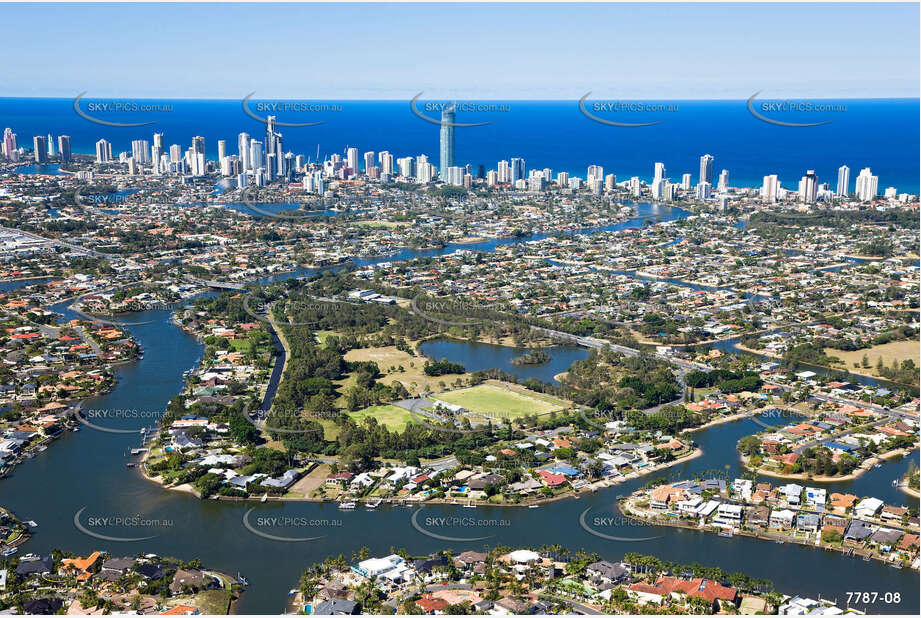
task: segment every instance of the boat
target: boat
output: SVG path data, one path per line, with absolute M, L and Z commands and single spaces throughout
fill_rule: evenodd
M 366 509 L 374 509 L 378 507 L 381 504 L 382 500 L 378 499 L 371 502 L 365 504 Z
M 467 504 L 462 506 L 464 507 L 462 508 L 477 508 L 476 505 L 472 504 Z
M 3 557 L 4 556 L 9 556 L 16 553 L 19 549 L 16 547 L 12 547 L 2 552 Z
M 534 509 L 539 508 L 539 505 L 529 505 L 528 508 L 530 509 Z
M 260 502 L 263 503 L 267 502 L 268 497 L 268 493 L 266 493 L 261 497 Z
M 132 462 L 130 462 L 126 464 L 127 469 L 128 468 L 132 468 L 135 467 L 136 464 Z
M 732 538 L 733 536 L 732 532 L 723 530 L 718 533 L 718 536 L 726 538 Z
M 775 539 L 775 544 L 784 544 L 784 541 L 779 539 L 777 539 L 776 541 Z
M 25 522 L 30 528 L 36 528 L 39 526 L 38 525 L 34 520 L 30 520 Z
M 347 510 L 351 510 L 355 509 L 356 506 L 354 502 L 341 502 L 337 505 L 339 509 Z

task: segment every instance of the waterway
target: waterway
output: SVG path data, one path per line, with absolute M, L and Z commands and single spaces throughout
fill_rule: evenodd
M 587 359 L 589 353 L 589 349 L 573 345 L 557 345 L 541 348 L 550 355 L 550 361 L 537 365 L 515 365 L 511 361 L 529 350 L 525 348 L 511 347 L 479 342 L 467 342 L 451 340 L 436 340 L 420 345 L 422 353 L 431 358 L 438 360 L 445 358 L 461 364 L 470 372 L 492 369 L 500 369 L 523 380 L 534 378 L 548 383 L 559 384 L 555 376 L 567 370 L 575 361 Z
M 436 534 L 479 540 L 447 542 L 425 535 L 412 525 L 413 508 L 382 506 L 375 511 L 340 511 L 335 505 L 311 503 L 238 503 L 202 501 L 186 493 L 165 490 L 143 479 L 136 468 L 128 468 L 129 450 L 140 445 L 140 433 L 109 433 L 82 426 L 79 432 L 65 434 L 46 451 L 18 466 L 8 478 L 0 480 L 0 502 L 24 519 L 40 523 L 26 551 L 44 554 L 57 547 L 84 554 L 101 548 L 119 556 L 146 553 L 201 559 L 204 565 L 230 573 L 242 573 L 250 583 L 238 609 L 243 614 L 282 612 L 288 590 L 296 587 L 301 569 L 330 555 L 342 554 L 348 559 L 364 545 L 376 556 L 401 547 L 419 555 L 447 547 L 460 551 L 502 545 L 538 547 L 551 544 L 594 551 L 613 561 L 630 551 L 653 554 L 665 560 L 716 565 L 772 580 L 779 591 L 835 599 L 844 606 L 847 591 L 900 592 L 901 603 L 866 607 L 872 613 L 917 613 L 920 604 L 917 573 L 789 544 L 780 545 L 748 538 L 726 539 L 696 531 L 632 525 L 617 518 L 615 524 L 596 531 L 633 540 L 614 541 L 593 535 L 579 524 L 581 515 L 591 524 L 596 516 L 616 516 L 616 499 L 652 480 L 646 477 L 573 500 L 558 501 L 535 509 L 481 507 L 475 510 L 452 505 L 424 506 L 415 521 L 423 529 Z M 110 393 L 85 402 L 83 410 L 106 410 L 108 417 L 97 422 L 111 429 L 134 430 L 151 426 L 169 401 L 182 387 L 182 374 L 202 357 L 203 345 L 174 325 L 168 312 L 152 311 L 133 316 L 129 328 L 144 349 L 144 359 L 118 368 L 119 381 Z M 720 470 L 732 477 L 740 471 L 734 446 L 740 437 L 760 430 L 755 422 L 744 420 L 713 427 L 693 435 L 705 454 L 667 472 L 678 479 Z M 884 464 L 853 481 L 823 486 L 882 498 L 891 504 L 918 504 L 890 485 L 906 471 L 910 457 Z M 476 525 L 461 524 L 449 530 L 437 527 L 429 518 L 443 516 L 466 518 Z M 131 518 L 137 515 L 148 521 L 144 525 L 100 524 L 98 518 Z M 272 541 L 251 531 L 292 538 L 314 538 L 308 541 Z M 153 536 L 145 540 L 102 540 L 78 529 L 77 523 L 91 533 L 122 539 Z M 74 315 L 55 306 L 68 319 Z

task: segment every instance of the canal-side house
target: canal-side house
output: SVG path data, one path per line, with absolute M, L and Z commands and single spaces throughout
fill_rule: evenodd
M 805 492 L 805 505 L 819 509 L 823 509 L 827 499 L 827 493 L 825 489 L 812 487 L 806 487 Z
M 752 526 L 764 527 L 768 527 L 770 520 L 770 515 L 771 511 L 769 507 L 765 505 L 759 505 L 749 509 L 745 515 L 745 519 L 748 524 Z
M 796 514 L 794 511 L 787 509 L 773 509 L 771 513 L 769 523 L 770 527 L 781 529 L 789 529 L 793 527 Z
M 801 496 L 803 492 L 803 486 L 793 483 L 792 483 L 779 487 L 778 490 L 789 505 L 799 505 L 801 502 Z
M 800 512 L 797 516 L 796 521 L 796 529 L 806 532 L 815 532 L 819 530 L 821 526 L 821 516 L 815 513 Z
M 868 523 L 858 519 L 852 519 L 844 535 L 844 540 L 854 543 L 862 542 L 873 534 L 873 529 Z
M 614 584 L 624 581 L 630 577 L 630 569 L 626 567 L 623 563 L 615 563 L 607 561 L 600 561 L 589 564 L 586 568 L 586 573 L 595 583 Z
M 711 522 L 715 525 L 725 528 L 732 528 L 741 526 L 742 520 L 743 506 L 735 504 L 720 504 L 717 509 L 717 513 Z
M 883 506 L 883 501 L 877 498 L 869 497 L 871 498 L 866 498 L 857 504 L 854 509 L 856 516 L 866 518 L 874 518 Z

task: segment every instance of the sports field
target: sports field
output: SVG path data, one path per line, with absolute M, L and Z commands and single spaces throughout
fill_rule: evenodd
M 408 422 L 412 422 L 413 418 L 410 413 L 406 409 L 390 404 L 374 406 L 353 412 L 347 414 L 359 424 L 363 424 L 365 418 L 370 417 L 376 418 L 378 423 L 386 426 L 392 430 L 402 431 Z
M 539 415 L 562 410 L 569 406 L 567 402 L 540 394 L 536 393 L 532 396 L 514 389 L 487 383 L 468 388 L 433 395 L 435 399 L 462 406 L 471 412 L 495 418 L 515 418 L 532 414 Z

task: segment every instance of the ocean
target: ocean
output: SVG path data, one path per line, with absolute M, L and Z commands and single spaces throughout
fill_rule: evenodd
M 765 111 L 759 102 L 754 109 L 768 118 L 794 123 L 828 122 L 822 126 L 798 127 L 780 126 L 755 118 L 743 100 L 645 102 L 660 111 L 611 110 L 600 107 L 597 101 L 586 100 L 585 108 L 598 119 L 630 123 L 659 122 L 653 126 L 631 127 L 608 126 L 585 116 L 576 101 L 500 101 L 463 103 L 455 122 L 490 124 L 455 127 L 456 164 L 484 165 L 486 170 L 494 169 L 498 160 L 522 156 L 528 168 L 546 168 L 585 177 L 587 165 L 598 164 L 621 180 L 635 175 L 650 182 L 655 162 L 662 161 L 672 182 L 680 182 L 682 173 L 690 173 L 696 185 L 701 154 L 714 155 L 714 185 L 721 169 L 729 169 L 731 186 L 760 186 L 764 175 L 777 173 L 784 187 L 793 190 L 808 168 L 816 171 L 819 181 L 835 188 L 838 166 L 849 165 L 852 191 L 858 171 L 867 166 L 879 177 L 879 192 L 893 185 L 900 192 L 919 192 L 919 99 L 853 99 L 816 103 L 830 105 L 831 111 Z M 93 154 L 95 141 L 103 137 L 113 143 L 113 152 L 130 151 L 132 139 L 152 139 L 153 132 L 163 132 L 165 146 L 176 143 L 188 148 L 194 135 L 205 136 L 207 157 L 215 158 L 218 138 L 227 140 L 228 154 L 237 153 L 237 135 L 244 130 L 261 142 L 264 138 L 264 124 L 245 113 L 241 100 L 121 100 L 122 106 L 154 106 L 154 111 L 108 111 L 99 104 L 117 101 L 83 98 L 78 107 L 89 116 L 112 122 L 155 122 L 142 127 L 112 127 L 93 123 L 74 112 L 74 99 L 0 98 L 0 127 L 10 127 L 17 133 L 20 145 L 31 149 L 32 136 L 70 134 L 74 153 Z M 361 152 L 386 150 L 398 157 L 426 154 L 434 165 L 439 166 L 438 102 L 419 100 L 417 110 L 435 122 L 424 121 L 412 111 L 409 101 L 337 101 L 285 102 L 286 107 L 275 114 L 282 123 L 322 123 L 311 126 L 280 126 L 286 150 L 316 160 L 355 146 Z M 264 118 L 278 101 L 251 100 L 247 107 L 253 114 Z

